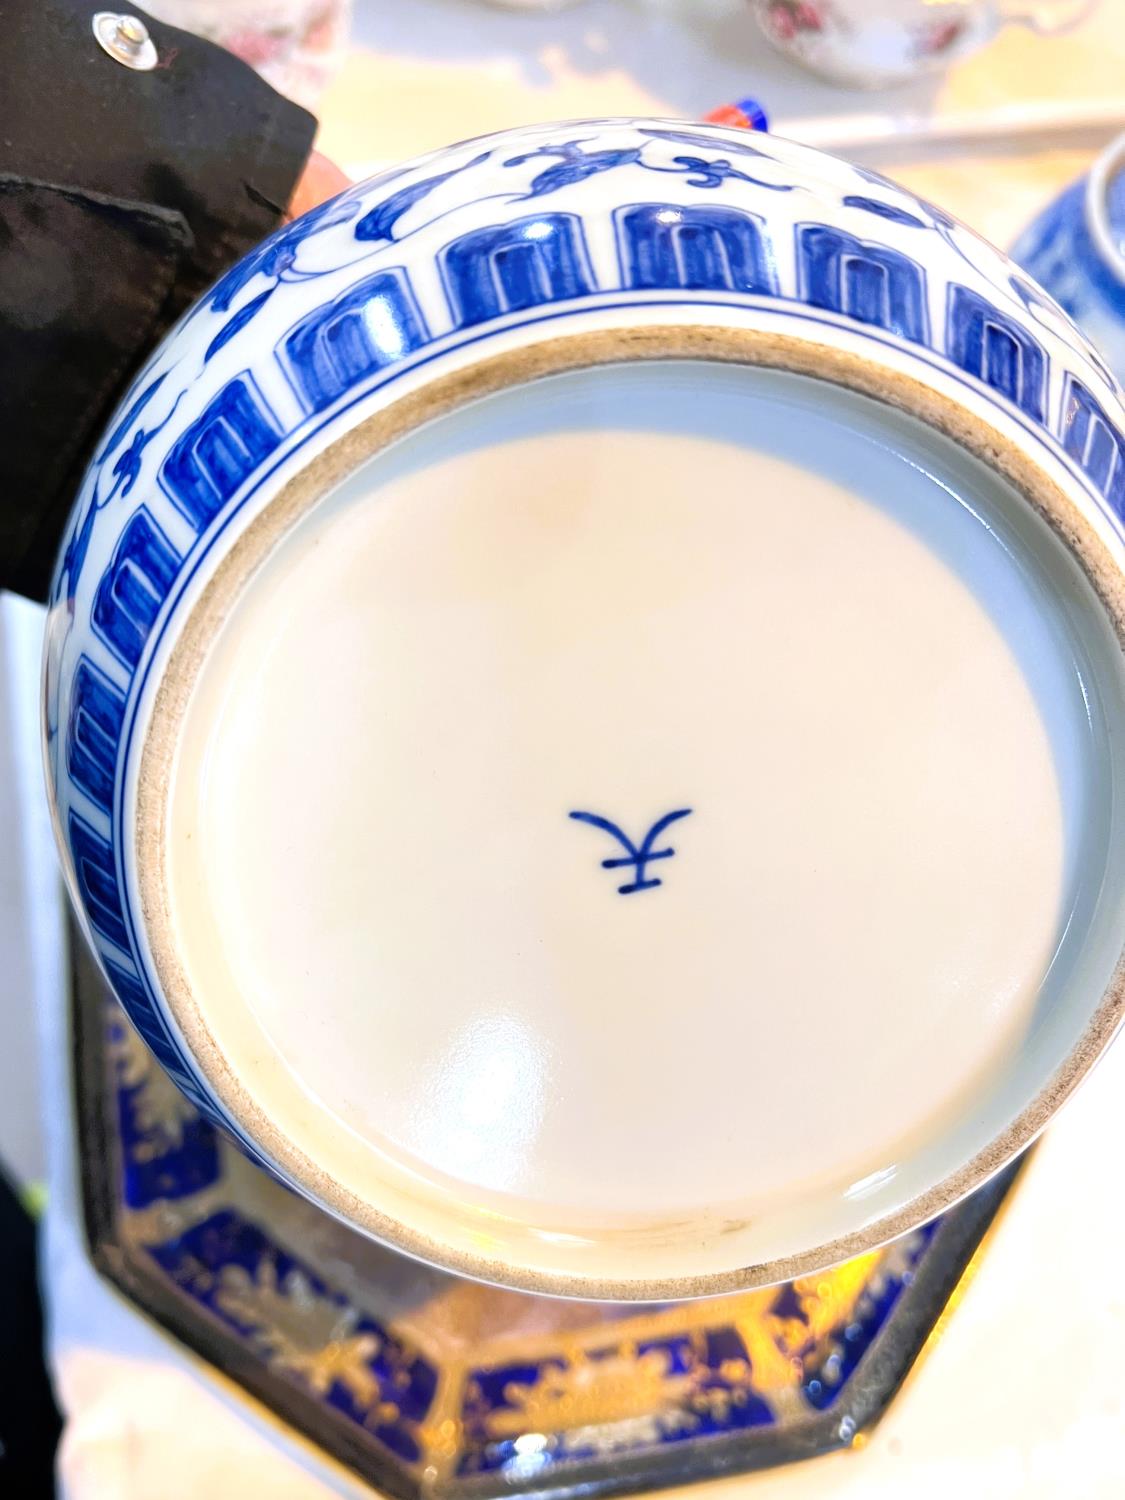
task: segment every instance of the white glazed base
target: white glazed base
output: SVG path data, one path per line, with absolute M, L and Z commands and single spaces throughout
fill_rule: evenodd
M 1103 725 L 1082 736 L 1083 678 L 1112 677 L 1110 640 L 1083 640 L 1047 592 L 1089 586 L 1009 488 L 945 440 L 865 399 L 788 375 L 728 366 L 639 364 L 561 376 L 444 419 L 358 470 L 281 547 L 242 598 L 193 691 L 172 786 L 168 859 L 175 937 L 219 1051 L 255 1103 L 349 1199 L 380 1205 L 450 1264 L 495 1257 L 531 1285 L 562 1270 L 635 1296 L 670 1278 L 708 1278 L 843 1239 L 954 1174 L 1010 1122 L 1053 1069 L 1040 1024 L 1043 979 L 1068 915 L 1089 896 L 1076 873 L 1097 871 L 1098 800 L 1108 775 Z M 607 835 L 566 815 L 584 807 L 616 820 L 636 841 L 661 813 L 686 807 L 655 888 L 619 895 Z

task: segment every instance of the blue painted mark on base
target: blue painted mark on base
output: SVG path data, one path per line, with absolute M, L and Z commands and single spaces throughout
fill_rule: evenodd
M 612 869 L 632 867 L 635 871 L 635 880 L 618 887 L 618 894 L 629 894 L 662 886 L 661 878 L 646 878 L 646 867 L 651 862 L 674 857 L 676 850 L 670 847 L 658 851 L 653 847 L 664 830 L 674 822 L 690 815 L 693 809 L 686 808 L 673 811 L 658 819 L 649 829 L 639 847 L 634 844 L 617 824 L 599 815 L 584 811 L 573 811 L 568 814 L 570 818 L 600 829 L 618 841 L 626 852 L 625 856 L 603 859 L 601 868 Z

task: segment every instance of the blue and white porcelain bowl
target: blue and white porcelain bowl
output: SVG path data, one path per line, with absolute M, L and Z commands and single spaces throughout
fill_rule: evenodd
M 1108 145 L 1089 173 L 1064 191 L 1021 235 L 1012 250 L 1013 257 L 1036 277 L 1098 347 L 1119 379 L 1125 369 L 1125 135 Z
M 950 218 L 880 178 L 786 141 L 687 122 L 614 120 L 526 128 L 448 148 L 359 185 L 268 239 L 203 298 L 142 371 L 105 438 L 78 499 L 52 590 L 45 692 L 47 768 L 64 864 L 91 942 L 128 1014 L 187 1097 L 278 1177 L 366 1232 L 434 1263 L 517 1287 L 589 1297 L 665 1299 L 775 1283 L 874 1247 L 948 1207 L 1024 1148 L 1092 1066 L 1121 1019 L 1125 836 L 1125 427 L 1119 387 L 1055 303 L 1009 261 Z

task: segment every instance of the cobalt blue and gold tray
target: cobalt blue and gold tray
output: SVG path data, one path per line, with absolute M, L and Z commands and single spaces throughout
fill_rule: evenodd
M 936 1326 L 1014 1178 L 1013 1168 L 940 1220 L 878 1252 L 777 1288 L 691 1303 L 648 1306 L 566 1302 L 493 1289 L 418 1265 L 355 1234 L 263 1174 L 199 1116 L 161 1071 L 104 986 L 75 935 L 73 1001 L 86 1223 L 91 1254 L 99 1269 L 145 1312 L 294 1428 L 389 1495 L 407 1499 L 608 1493 L 681 1483 L 787 1462 L 858 1443 L 886 1408 Z

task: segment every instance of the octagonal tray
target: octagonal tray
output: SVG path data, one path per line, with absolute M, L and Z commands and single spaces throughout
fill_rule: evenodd
M 493 1289 L 420 1265 L 349 1230 L 254 1167 L 178 1093 L 107 991 L 75 933 L 72 995 L 84 1207 L 90 1252 L 98 1268 L 143 1311 L 292 1427 L 389 1496 L 454 1500 L 458 1497 L 600 1495 L 681 1483 L 778 1464 L 863 1442 L 934 1332 L 1019 1169 L 1011 1168 L 945 1217 L 877 1252 L 779 1287 L 698 1302 L 648 1306 L 569 1302 Z

